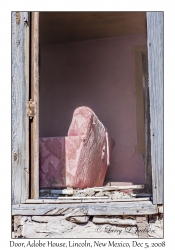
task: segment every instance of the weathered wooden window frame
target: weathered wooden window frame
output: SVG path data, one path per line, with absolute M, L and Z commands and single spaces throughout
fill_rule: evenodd
M 59 214 L 59 209 L 70 207 L 79 207 L 77 214 L 82 215 L 82 211 L 89 211 L 88 214 L 92 215 L 98 214 L 101 210 L 101 215 L 105 215 L 109 214 L 114 215 L 123 214 L 153 214 L 158 212 L 157 204 L 163 205 L 163 145 L 163 112 L 162 108 L 163 100 L 163 12 L 147 12 L 148 45 L 148 57 L 150 100 L 151 106 L 150 110 L 151 116 L 151 149 L 153 180 L 153 204 L 150 202 L 130 202 L 129 204 L 126 202 L 119 202 L 107 204 L 97 204 L 99 205 L 90 204 L 23 204 L 27 198 L 35 199 L 39 199 L 39 180 L 38 161 L 39 155 L 38 153 L 39 123 L 38 119 L 39 115 L 39 102 L 38 98 L 39 82 L 39 69 L 38 65 L 39 47 L 39 12 L 32 12 L 31 23 L 31 98 L 34 103 L 35 111 L 34 116 L 31 120 L 31 145 L 32 149 L 31 156 L 31 170 L 29 167 L 29 145 L 28 141 L 29 137 L 29 128 L 27 108 L 29 95 L 29 43 L 29 16 L 26 15 L 24 37 L 25 49 L 24 62 L 25 81 L 26 87 L 24 87 L 25 91 L 25 97 L 20 105 L 26 106 L 22 118 L 25 117 L 25 130 L 23 127 L 23 139 L 25 136 L 25 141 L 21 141 L 21 145 L 25 146 L 24 152 L 25 158 L 23 165 L 19 163 L 18 158 L 19 153 L 17 148 L 12 144 L 12 181 L 14 181 L 12 188 L 14 198 L 13 199 L 13 203 L 19 205 L 13 205 L 13 214 L 21 213 L 24 215 L 39 215 L 43 214 L 44 216 L 46 210 L 50 211 L 56 209 L 56 210 L 50 214 Z M 20 167 L 21 167 L 18 179 L 22 179 L 22 183 L 17 183 L 13 177 L 18 175 L 14 171 Z M 155 117 L 155 107 L 160 110 L 159 117 Z M 12 123 L 12 135 L 15 134 L 16 127 Z M 14 106 L 11 112 L 17 112 L 18 107 Z M 31 174 L 31 179 L 29 184 L 29 171 Z M 156 92 L 158 87 L 161 87 L 158 93 Z M 157 94 L 158 101 L 154 98 Z M 28 189 L 31 184 L 31 191 Z M 18 187 L 20 191 L 18 196 Z M 156 133 L 160 130 L 160 134 Z M 27 205 L 28 209 L 25 210 Z M 17 50 L 19 48 L 13 48 Z M 154 70 L 158 68 L 158 71 Z M 20 121 L 22 125 L 24 123 Z
M 136 151 L 137 152 L 142 154 L 144 161 L 144 167 L 146 184 L 146 188 L 147 192 L 152 193 L 152 179 L 151 158 L 151 154 L 150 149 L 151 145 L 150 140 L 150 113 L 149 94 L 148 71 L 148 52 L 147 45 L 137 45 L 133 48 L 135 63 L 135 78 L 136 112 L 136 122 L 137 140 L 137 144 L 135 149 Z
M 32 118 L 31 125 L 31 178 L 31 199 L 38 199 L 39 197 L 39 12 L 32 12 L 31 15 L 31 97 L 35 107 L 34 108 L 34 117 Z
M 145 53 L 146 55 L 147 51 L 147 46 L 145 45 L 139 45 L 134 47 L 135 67 L 135 79 L 136 99 L 136 118 L 137 142 L 136 151 L 140 153 L 144 153 L 145 151 L 145 133 L 144 114 L 144 105 L 143 86 L 143 73 L 142 58 L 142 54 Z

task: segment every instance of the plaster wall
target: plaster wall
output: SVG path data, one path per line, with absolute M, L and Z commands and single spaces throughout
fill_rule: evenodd
M 157 216 L 156 214 L 155 218 L 149 215 L 148 222 L 142 223 L 141 228 L 135 216 L 125 216 L 129 218 L 122 218 L 122 216 L 116 216 L 112 217 L 114 223 L 110 222 L 111 219 L 106 217 L 100 216 L 103 221 L 107 220 L 108 222 L 101 224 L 93 222 L 94 218 L 87 220 L 89 221 L 82 222 L 83 217 L 77 217 L 79 222 L 72 222 L 72 220 L 66 220 L 64 216 L 14 216 L 14 219 L 12 231 L 12 238 L 26 238 L 30 239 L 61 238 L 78 239 L 76 238 L 86 239 L 90 238 L 103 239 L 115 238 L 119 239 L 124 238 L 163 238 L 163 216 Z M 99 219 L 96 215 L 96 219 Z M 162 247 L 164 244 L 162 241 Z M 118 223 L 116 226 L 116 221 Z
M 145 183 L 144 176 L 144 166 L 142 154 L 136 152 L 135 148 L 137 144 L 136 121 L 135 77 L 135 71 L 133 46 L 138 45 L 146 45 L 146 34 L 139 34 L 128 36 L 91 40 L 86 41 L 42 46 L 40 48 L 40 113 L 39 117 L 40 121 L 40 137 L 66 136 L 71 120 L 74 109 L 80 106 L 88 106 L 93 110 L 101 121 L 107 128 L 111 136 L 115 139 L 116 145 L 113 151 L 111 162 L 107 172 L 107 178 L 116 181 L 127 181 L 135 183 Z

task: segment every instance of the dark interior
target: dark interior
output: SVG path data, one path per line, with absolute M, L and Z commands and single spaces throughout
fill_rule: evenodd
M 113 151 L 111 162 L 106 175 L 107 179 L 120 182 L 131 182 L 137 184 L 146 184 L 145 175 L 143 153 L 137 152 L 136 109 L 135 70 L 134 51 L 135 46 L 147 44 L 146 23 L 146 12 L 40 12 L 39 34 L 40 48 L 40 60 L 39 79 L 40 83 L 39 124 L 40 137 L 66 136 L 72 117 L 74 109 L 80 106 L 89 106 L 108 130 L 110 135 L 114 138 L 116 145 Z

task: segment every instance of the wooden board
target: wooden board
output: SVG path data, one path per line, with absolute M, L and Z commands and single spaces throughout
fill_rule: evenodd
M 131 182 L 116 182 L 111 180 L 111 181 L 107 179 L 108 180 L 105 179 L 104 185 L 107 186 L 129 186 L 134 184 Z
M 132 197 L 152 197 L 152 194 L 144 193 L 140 193 L 136 194 L 131 194 Z
M 103 203 L 95 204 L 88 203 L 84 204 L 77 204 L 79 203 L 71 204 L 19 204 L 13 205 L 12 210 L 12 215 L 64 215 L 71 214 L 71 216 L 94 215 L 132 215 L 153 214 L 157 214 L 158 211 L 157 206 L 152 204 L 152 202 L 148 201 L 142 201 L 140 202 L 115 202 L 108 204 L 101 204 Z
M 147 21 L 148 43 L 148 60 L 149 82 L 150 108 L 151 132 L 151 160 L 152 164 L 153 200 L 153 204 L 163 204 L 163 192 L 164 188 L 163 181 L 164 179 L 163 174 L 164 174 L 163 165 L 163 113 L 163 61 L 163 12 L 147 12 Z
M 31 97 L 35 104 L 35 108 L 34 117 L 32 120 L 31 125 L 31 198 L 36 199 L 39 197 L 39 67 L 38 63 L 39 57 L 39 12 L 32 12 L 31 25 Z
M 88 188 L 81 190 L 78 191 L 79 193 L 83 193 L 89 191 L 87 190 L 92 190 L 96 192 L 103 191 L 110 191 L 121 190 L 136 189 L 143 189 L 144 187 L 144 185 L 130 185 L 128 186 L 110 186 L 98 187 Z
M 83 200 L 80 196 L 79 199 L 73 200 L 75 199 L 68 198 L 67 200 L 65 199 L 39 199 L 35 200 L 31 199 L 26 200 L 25 203 L 30 204 L 55 204 L 72 203 L 104 203 L 109 202 L 107 203 L 116 202 L 132 202 L 147 201 L 150 199 L 148 198 L 142 198 L 120 199 L 112 199 L 101 197 L 90 197 L 90 199 L 85 199 L 87 198 L 86 196 Z
M 164 211 L 163 205 L 158 205 L 158 209 L 159 213 L 163 214 L 163 209 Z
M 148 55 L 144 53 L 143 55 L 142 53 L 142 59 L 143 77 L 143 83 L 144 101 L 144 115 L 145 133 L 145 151 L 144 156 L 145 174 L 145 178 L 147 185 L 147 192 L 152 193 L 152 176 L 151 157 L 151 148 L 150 129 L 150 107 L 149 94 L 148 75 Z
M 75 196 L 69 196 L 63 197 L 60 196 L 56 197 L 41 197 L 35 201 L 41 200 L 40 201 L 45 199 L 49 199 L 62 200 L 77 200 L 88 199 L 86 200 L 90 199 L 94 199 L 98 200 L 99 199 L 109 199 L 109 197 L 107 196 L 98 197 L 92 196 L 77 197 Z
M 23 202 L 28 198 L 29 192 L 29 139 L 29 125 L 27 113 L 27 103 L 29 96 L 29 31 L 28 20 L 29 16 L 28 12 L 12 12 L 12 204 Z

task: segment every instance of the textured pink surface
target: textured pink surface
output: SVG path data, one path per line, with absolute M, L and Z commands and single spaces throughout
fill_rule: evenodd
M 40 170 L 40 188 L 49 187 L 68 187 L 83 188 L 97 186 L 102 186 L 103 184 L 112 150 L 115 144 L 114 140 L 109 136 L 107 131 L 103 125 L 91 109 L 87 107 L 81 107 L 74 110 L 73 118 L 68 133 L 68 137 L 57 137 L 41 138 L 39 142 Z

